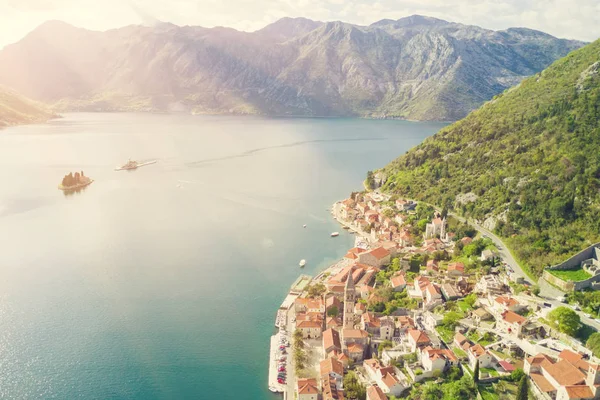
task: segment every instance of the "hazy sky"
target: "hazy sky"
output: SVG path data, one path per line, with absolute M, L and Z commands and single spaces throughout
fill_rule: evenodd
M 541 30 L 559 37 L 591 41 L 600 37 L 600 0 L 281 0 L 0 0 L 0 47 L 18 40 L 44 21 L 51 19 L 63 20 L 77 26 L 100 30 L 158 20 L 170 22 L 180 25 L 227 26 L 241 30 L 252 31 L 285 16 L 295 17 L 300 16 L 322 21 L 337 20 L 359 24 L 369 24 L 383 18 L 395 19 L 414 14 L 421 14 L 492 29 L 503 29 L 513 26 L 527 27 Z

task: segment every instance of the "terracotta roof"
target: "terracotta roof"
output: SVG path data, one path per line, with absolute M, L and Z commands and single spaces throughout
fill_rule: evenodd
M 390 373 L 386 373 L 382 378 L 381 381 L 389 388 L 390 388 L 399 383 L 399 380 L 394 375 Z
M 357 343 L 352 343 L 347 346 L 347 348 L 349 353 L 360 353 L 364 351 L 364 347 L 361 344 Z
M 438 287 L 433 284 L 429 284 L 426 288 L 426 291 L 432 296 L 439 295 L 440 293 Z
M 536 355 L 528 358 L 526 360 L 530 365 L 534 366 L 538 366 L 545 360 L 551 362 L 553 362 L 552 358 L 551 358 L 545 354 L 541 353 L 540 353 Z
M 335 306 L 339 308 L 341 305 L 341 301 L 335 296 L 331 296 L 327 298 L 325 302 L 326 309 L 328 309 L 333 306 Z
M 333 347 L 339 349 L 341 349 L 341 344 L 339 334 L 337 331 L 330 328 L 330 329 L 325 330 L 323 333 L 323 343 L 324 349 L 330 349 Z
M 387 396 L 385 395 L 381 389 L 376 385 L 371 385 L 367 390 L 367 399 L 372 400 L 388 400 Z
M 463 272 L 465 267 L 463 263 L 458 263 L 452 263 L 448 265 L 448 271 L 457 271 L 462 273 Z
M 401 286 L 405 286 L 406 284 L 405 278 L 404 275 L 399 275 L 392 277 L 390 281 L 393 288 L 395 288 Z
M 418 344 L 423 344 L 430 343 L 430 340 L 428 336 L 423 332 L 419 330 L 413 329 L 408 331 L 409 336 Z
M 305 320 L 307 321 L 301 321 L 297 324 L 297 328 L 301 329 L 304 328 L 321 328 L 323 324 L 317 321 Z
M 462 333 L 459 332 L 455 335 L 454 340 L 460 345 L 461 345 L 466 342 L 469 342 L 469 338 L 468 340 Z
M 317 394 L 318 392 L 316 379 L 312 378 L 308 379 L 298 379 L 297 382 L 297 390 L 298 394 Z
M 482 307 L 479 308 L 474 310 L 473 313 L 481 318 L 487 315 L 491 315 L 489 312 Z
M 431 359 L 433 360 L 437 358 L 440 358 L 455 362 L 458 361 L 458 360 L 453 352 L 447 349 L 437 349 L 427 348 L 425 351 L 427 352 L 427 356 Z
M 526 322 L 526 318 L 523 317 L 509 310 L 505 310 L 501 315 L 503 320 L 509 323 L 516 323 L 520 325 Z
M 363 303 L 357 302 L 355 305 L 355 310 L 364 311 L 366 310 L 366 305 Z
M 362 315 L 362 320 L 365 325 L 371 327 L 375 328 L 380 327 L 380 321 L 371 313 L 367 312 Z
M 342 322 L 340 318 L 338 317 L 328 317 L 326 321 L 326 325 L 328 328 L 333 327 L 337 327 L 342 326 Z
M 344 400 L 342 392 L 337 390 L 336 381 L 328 375 L 323 376 L 321 381 L 322 385 L 322 396 L 323 400 Z
M 351 259 L 358 259 L 358 257 L 355 253 L 349 252 L 344 256 L 344 258 Z
M 569 399 L 594 399 L 594 394 L 590 387 L 585 385 L 578 385 L 574 386 L 565 386 L 565 390 Z
M 556 390 L 552 384 L 542 375 L 538 373 L 530 373 L 530 376 L 540 390 L 545 393 L 552 392 L 556 391 Z
M 321 375 L 325 374 L 334 373 L 339 374 L 337 375 L 343 376 L 343 365 L 338 359 L 334 358 L 328 358 L 320 362 L 320 371 Z
M 479 357 L 486 353 L 485 349 L 479 344 L 475 344 L 474 346 L 470 347 L 469 351 L 475 356 L 478 358 Z
M 555 379 L 557 383 L 563 386 L 572 385 L 576 385 L 581 383 L 585 380 L 585 376 L 579 369 L 569 362 L 565 360 L 561 360 L 553 364 L 549 362 L 542 363 L 542 368 L 550 375 Z
M 515 299 L 505 296 L 500 296 L 495 299 L 495 302 L 505 306 L 508 307 L 516 306 L 519 305 L 518 301 L 515 300 Z
M 401 327 L 410 327 L 414 328 L 415 326 L 414 320 L 410 317 L 406 316 L 401 316 L 397 318 L 398 325 Z
M 342 336 L 344 340 L 351 339 L 364 338 L 368 337 L 368 332 L 358 329 L 343 329 L 342 332 Z
M 510 372 L 514 371 L 516 369 L 515 366 L 508 362 L 503 360 L 502 360 L 498 362 L 499 364 L 505 371 Z
M 371 250 L 370 253 L 372 255 L 377 259 L 380 260 L 384 258 L 389 255 L 390 255 L 389 251 L 382 247 L 378 247 L 378 248 Z
M 567 349 L 565 349 L 559 353 L 558 358 L 566 360 L 572 363 L 574 363 L 582 359 L 584 357 L 580 354 L 579 354 Z

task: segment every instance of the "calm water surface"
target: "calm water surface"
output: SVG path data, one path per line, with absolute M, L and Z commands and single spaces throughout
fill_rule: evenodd
M 333 202 L 360 188 L 367 170 L 380 167 L 438 130 L 441 124 L 345 119 L 275 119 L 134 114 L 73 114 L 46 125 L 17 127 L 0 131 L 0 244 L 0 398 L 29 399 L 273 399 L 267 387 L 268 346 L 276 309 L 299 272 L 298 260 L 307 259 L 306 273 L 314 274 L 344 254 L 354 238 L 344 232 L 334 240 L 328 234 L 339 229 L 326 210 Z M 81 170 L 96 181 L 82 192 L 68 197 L 56 188 L 65 173 Z M 128 159 L 158 159 L 159 163 L 133 171 L 112 171 Z

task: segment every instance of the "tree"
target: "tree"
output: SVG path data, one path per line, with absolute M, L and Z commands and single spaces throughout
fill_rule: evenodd
M 479 361 L 477 360 L 475 365 L 473 379 L 474 382 L 477 383 L 479 382 L 479 369 L 480 371 Z
M 464 303 L 470 307 L 468 308 L 473 308 L 477 300 L 477 296 L 476 295 L 472 293 L 465 297 L 463 300 Z
M 338 307 L 334 305 L 335 306 L 331 306 L 327 311 L 327 315 L 330 317 L 337 317 L 339 313 Z
M 548 313 L 547 318 L 549 324 L 561 332 L 572 336 L 576 335 L 581 325 L 580 317 L 575 311 L 570 308 L 562 306 L 553 310 Z
M 322 296 L 326 291 L 326 287 L 323 283 L 319 282 L 309 287 L 308 292 L 308 296 L 314 298 Z
M 527 400 L 528 398 L 528 385 L 527 376 L 524 375 L 519 382 L 519 383 L 516 396 L 516 400 Z
M 540 287 L 536 285 L 532 287 L 531 291 L 533 295 L 538 296 L 539 296 L 540 292 Z
M 586 347 L 591 350 L 594 355 L 594 356 L 599 357 L 600 355 L 600 334 L 599 332 L 595 332 L 589 337 L 586 343 Z
M 344 377 L 343 382 L 344 390 L 344 397 L 349 400 L 366 400 L 366 390 L 365 386 L 361 384 L 356 375 L 353 371 L 349 371 Z
M 507 388 L 506 382 L 502 380 L 499 380 L 496 385 L 496 390 L 501 393 L 502 393 L 506 392 Z

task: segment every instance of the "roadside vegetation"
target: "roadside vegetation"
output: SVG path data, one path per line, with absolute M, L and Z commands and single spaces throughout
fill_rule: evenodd
M 600 142 L 600 74 L 596 73 L 600 41 L 596 41 L 556 62 L 545 71 L 523 81 L 517 88 L 506 91 L 464 119 L 442 130 L 384 168 L 387 179 L 382 191 L 434 204 L 467 217 L 482 221 L 491 216 L 497 217 L 496 233 L 505 239 L 517 259 L 538 277 L 548 265 L 556 264 L 589 245 L 600 241 L 600 208 L 596 206 L 600 201 Z

